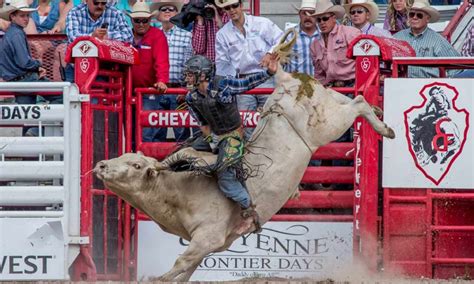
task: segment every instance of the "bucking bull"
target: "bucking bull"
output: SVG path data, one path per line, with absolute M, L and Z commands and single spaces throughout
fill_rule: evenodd
M 276 87 L 264 106 L 261 118 L 246 147 L 245 164 L 250 168 L 257 169 L 258 174 L 249 176 L 246 182 L 247 187 L 260 218 L 261 225 L 267 222 L 288 200 L 296 191 L 312 155 L 318 148 L 339 138 L 353 123 L 358 116 L 364 117 L 377 133 L 389 138 L 395 138 L 394 131 L 377 118 L 377 114 L 381 114 L 380 109 L 371 107 L 361 95 L 353 99 L 325 87 L 307 74 L 286 73 L 280 65 L 275 75 Z M 226 198 L 218 188 L 215 178 L 186 171 L 176 172 L 167 167 L 167 163 L 180 155 L 193 156 L 202 158 L 203 164 L 210 163 L 216 158 L 209 153 L 195 151 L 190 148 L 185 148 L 161 162 L 141 154 L 128 153 L 114 159 L 99 162 L 93 170 L 107 187 L 133 206 L 145 213 L 165 231 L 190 241 L 188 248 L 176 261 L 171 270 L 159 278 L 164 281 L 187 281 L 207 254 L 226 250 L 239 236 L 256 230 L 252 219 L 243 219 L 239 213 L 241 209 L 237 204 Z M 281 62 L 288 59 L 289 52 L 296 39 L 296 33 L 288 31 L 274 51 L 279 53 Z M 292 33 L 293 37 L 289 42 L 285 39 Z

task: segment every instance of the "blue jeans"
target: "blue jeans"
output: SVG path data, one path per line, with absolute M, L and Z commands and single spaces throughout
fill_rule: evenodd
M 176 95 L 155 95 L 153 96 L 143 96 L 143 110 L 175 110 L 177 107 Z M 142 132 L 142 138 L 143 142 L 161 142 L 166 141 L 167 135 L 167 127 L 162 128 L 144 128 Z M 189 128 L 180 128 L 174 127 L 173 129 L 176 141 L 184 141 L 190 136 L 190 132 Z
M 245 209 L 250 207 L 250 197 L 246 189 L 242 183 L 237 179 L 236 174 L 235 168 L 231 167 L 227 167 L 227 168 L 217 173 L 219 189 L 223 192 L 226 197 L 238 203 L 241 207 L 241 208 Z

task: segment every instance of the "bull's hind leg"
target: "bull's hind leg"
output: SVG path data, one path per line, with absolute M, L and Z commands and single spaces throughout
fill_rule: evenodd
M 352 100 L 352 99 L 346 95 L 340 93 L 332 89 L 328 88 L 327 90 L 328 92 L 338 103 L 343 104 L 347 104 L 353 101 Z M 376 116 L 381 116 L 383 115 L 383 111 L 378 106 L 372 105 L 371 106 Z
M 164 281 L 188 281 L 194 272 L 205 256 L 222 248 L 225 244 L 225 236 L 218 233 L 215 228 L 200 228 L 200 230 L 194 234 L 188 247 L 184 253 L 176 260 L 172 269 L 160 277 L 159 280 Z
M 372 126 L 376 132 L 384 136 L 392 139 L 395 138 L 395 134 L 393 130 L 389 127 L 377 117 L 373 109 L 366 101 L 363 96 L 358 96 L 353 99 L 351 103 L 356 109 L 360 116 L 364 117 Z

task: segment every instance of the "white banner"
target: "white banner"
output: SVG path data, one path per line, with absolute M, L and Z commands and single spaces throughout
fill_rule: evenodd
M 322 278 L 331 277 L 352 264 L 353 247 L 352 230 L 352 223 L 295 222 L 269 222 L 264 225 L 263 230 L 260 234 L 252 234 L 238 238 L 227 251 L 207 256 L 192 276 L 191 281 L 212 281 L 235 280 L 250 277 L 283 277 L 287 278 L 314 277 Z M 170 234 L 163 232 L 153 221 L 140 221 L 138 231 L 138 279 L 144 279 L 159 276 L 171 269 L 177 257 L 185 251 L 188 242 Z
M 473 125 L 474 97 L 474 80 L 470 79 L 386 79 L 384 95 L 384 121 L 395 130 L 396 136 L 394 140 L 384 139 L 383 146 L 383 187 L 398 188 L 445 188 L 474 189 L 474 142 L 472 129 Z
M 67 271 L 65 271 L 65 249 L 66 247 L 61 223 L 58 219 L 38 218 L 0 218 L 0 280 L 59 280 L 68 279 Z

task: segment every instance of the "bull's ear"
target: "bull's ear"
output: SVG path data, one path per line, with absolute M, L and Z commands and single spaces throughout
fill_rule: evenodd
M 158 169 L 157 169 L 153 167 L 149 167 L 148 169 L 147 167 L 147 175 L 149 178 L 156 177 L 157 177 L 159 173 Z
M 137 151 L 137 154 L 143 156 L 144 156 L 143 152 L 141 151 Z

